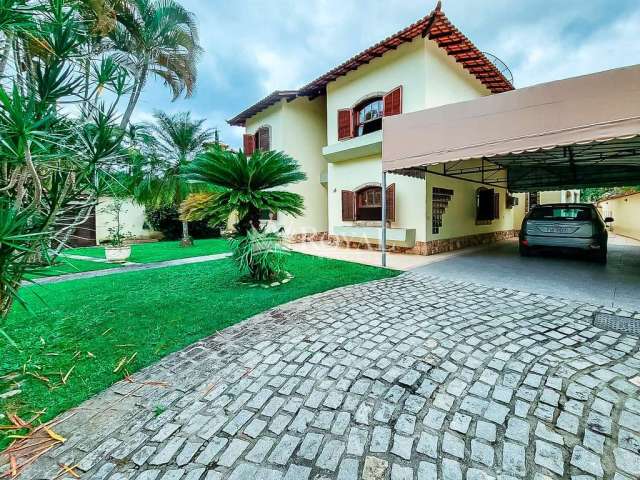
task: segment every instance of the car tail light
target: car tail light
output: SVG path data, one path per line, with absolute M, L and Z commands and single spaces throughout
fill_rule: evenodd
M 528 246 L 528 240 L 526 239 L 522 239 L 521 242 L 522 245 L 524 246 Z

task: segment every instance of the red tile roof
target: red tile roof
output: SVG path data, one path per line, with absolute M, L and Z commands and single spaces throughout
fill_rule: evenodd
M 452 24 L 441 10 L 439 1 L 436 8 L 428 15 L 402 30 L 356 55 L 298 90 L 296 95 L 313 97 L 325 94 L 327 84 L 366 64 L 403 44 L 411 42 L 418 36 L 426 37 L 434 42 L 443 49 L 481 82 L 493 93 L 499 93 L 515 89 L 513 85 L 487 57 L 463 34 Z M 254 108 L 259 106 L 279 92 L 275 92 L 235 117 L 228 122 L 232 125 L 244 125 L 245 120 L 257 112 L 251 112 Z M 291 95 L 296 92 L 290 90 Z

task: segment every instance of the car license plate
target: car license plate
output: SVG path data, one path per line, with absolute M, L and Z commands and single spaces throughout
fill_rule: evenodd
M 547 230 L 548 233 L 553 233 L 566 234 L 571 233 L 575 229 L 568 227 L 552 226 L 554 227 L 548 227 Z

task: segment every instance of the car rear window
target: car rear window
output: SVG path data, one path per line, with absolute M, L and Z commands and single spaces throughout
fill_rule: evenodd
M 534 208 L 530 214 L 529 219 L 534 220 L 561 221 L 588 221 L 592 220 L 592 210 L 588 207 L 545 207 L 543 206 Z

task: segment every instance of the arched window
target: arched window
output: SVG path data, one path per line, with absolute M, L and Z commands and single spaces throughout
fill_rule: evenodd
M 366 100 L 359 104 L 354 110 L 355 132 L 355 136 L 362 136 L 382 129 L 382 120 L 384 109 L 383 97 L 374 97 Z
M 356 220 L 381 220 L 382 204 L 382 190 L 380 186 L 369 186 L 356 191 Z

